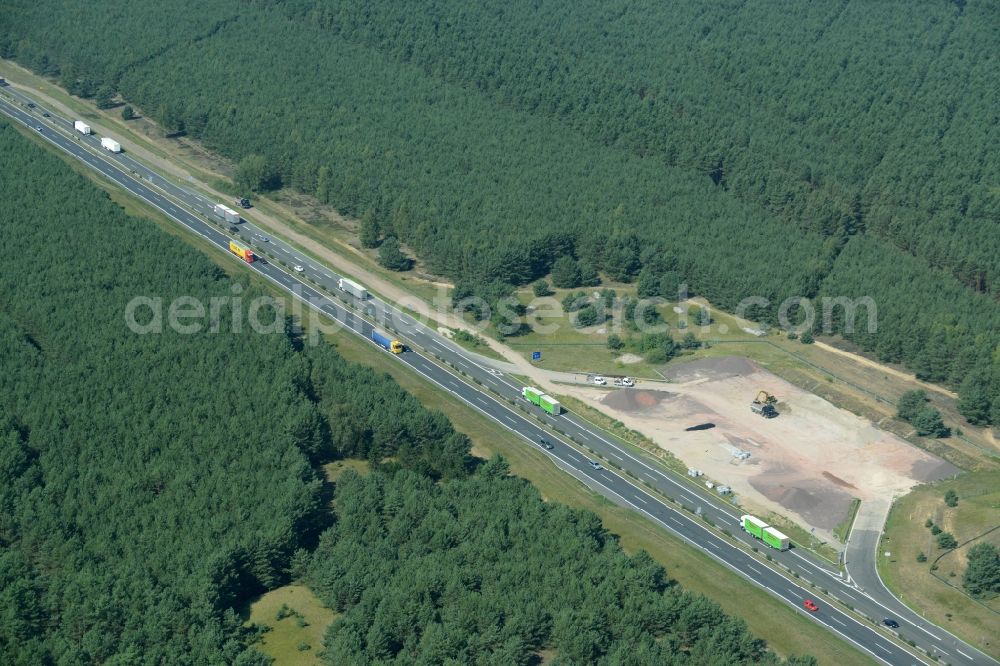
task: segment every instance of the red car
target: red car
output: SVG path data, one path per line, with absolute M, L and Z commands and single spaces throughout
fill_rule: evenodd
M 811 599 L 806 599 L 803 603 L 803 607 L 807 610 L 811 612 L 817 612 L 818 608 L 817 604 Z

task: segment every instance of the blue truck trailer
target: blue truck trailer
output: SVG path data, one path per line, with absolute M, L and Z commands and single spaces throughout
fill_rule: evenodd
M 399 340 L 391 338 L 386 335 L 381 333 L 373 328 L 371 335 L 371 340 L 384 349 L 398 355 L 404 351 L 404 346 Z

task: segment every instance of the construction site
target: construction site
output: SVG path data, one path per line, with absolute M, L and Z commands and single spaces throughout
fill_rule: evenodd
M 882 505 L 889 497 L 902 495 L 916 484 L 955 475 L 957 468 L 861 418 L 787 382 L 745 358 L 730 356 L 703 359 L 669 367 L 668 382 L 644 382 L 638 387 L 606 392 L 579 386 L 563 386 L 563 391 L 606 412 L 630 428 L 642 433 L 692 468 L 712 487 L 723 486 L 742 508 L 762 516 L 771 512 L 786 516 L 825 541 L 835 541 L 833 529 L 848 517 L 854 498 Z

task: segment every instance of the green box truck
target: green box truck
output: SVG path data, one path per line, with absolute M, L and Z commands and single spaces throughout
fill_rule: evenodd
M 775 528 L 770 526 L 764 521 L 751 515 L 743 515 L 741 518 L 741 524 L 743 529 L 752 536 L 763 541 L 765 545 L 774 549 L 783 551 L 789 549 L 790 545 L 790 541 L 788 537 Z
M 544 394 L 540 396 L 538 404 L 543 410 L 550 414 L 556 415 L 560 414 L 562 410 L 561 405 L 559 402 L 550 396 Z
M 557 415 L 562 412 L 561 404 L 553 398 L 532 387 L 522 387 L 522 397 L 534 404 L 538 406 L 547 413 Z
M 543 395 L 542 392 L 535 388 L 531 387 L 523 387 L 522 390 L 522 397 L 534 404 L 539 406 L 540 398 Z
M 783 551 L 789 549 L 789 537 L 788 537 L 773 527 L 768 526 L 763 531 L 762 539 L 765 544 L 772 548 Z
M 751 515 L 743 515 L 741 518 L 742 526 L 745 531 L 756 538 L 763 539 L 763 535 L 764 529 L 768 527 L 767 523 L 764 521 Z

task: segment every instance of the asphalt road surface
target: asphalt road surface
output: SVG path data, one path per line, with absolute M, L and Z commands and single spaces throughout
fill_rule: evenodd
M 227 250 L 232 236 L 254 243 L 272 258 L 303 269 L 299 272 L 261 261 L 243 265 L 291 293 L 299 303 L 323 314 L 348 329 L 370 340 L 373 319 L 383 328 L 395 330 L 408 347 L 397 359 L 425 378 L 524 439 L 586 485 L 619 504 L 630 507 L 852 643 L 883 664 L 915 664 L 921 661 L 889 638 L 877 621 L 888 616 L 899 620 L 898 635 L 935 655 L 945 664 L 996 664 L 1000 663 L 916 615 L 883 588 L 861 590 L 830 565 L 804 551 L 774 552 L 740 530 L 738 510 L 692 483 L 668 473 L 604 432 L 569 412 L 552 417 L 520 398 L 521 386 L 427 326 L 374 297 L 362 303 L 337 288 L 339 276 L 306 255 L 245 220 L 234 235 L 213 224 L 212 206 L 216 203 L 161 176 L 125 152 L 116 154 L 101 149 L 99 136 L 83 136 L 73 130 L 73 121 L 55 116 L 41 117 L 42 107 L 26 108 L 27 98 L 11 88 L 0 89 L 0 111 L 38 132 L 42 137 L 224 251 L 235 261 L 241 261 Z M 736 540 L 768 552 L 776 563 L 800 576 L 797 580 L 784 575 L 736 544 Z M 552 426 L 605 459 L 596 470 L 583 452 L 539 425 Z M 877 622 L 863 622 L 803 584 L 828 590 L 830 595 Z M 483 389 L 432 360 L 431 353 L 489 389 Z M 639 479 L 673 501 L 667 502 L 649 492 L 632 479 Z M 805 600 L 814 598 L 820 609 L 812 614 L 802 607 Z M 731 533 L 729 538 L 710 529 L 708 521 Z M 538 444 L 543 437 L 555 444 L 549 451 Z M 608 468 L 608 460 L 632 476 Z M 313 282 L 338 296 L 334 297 L 313 286 Z M 367 320 L 354 310 L 366 312 Z

